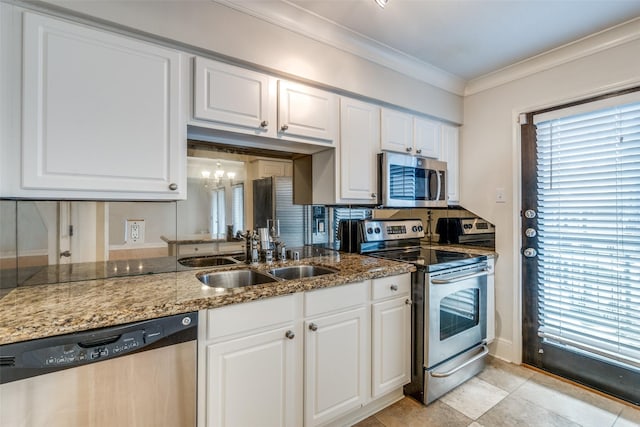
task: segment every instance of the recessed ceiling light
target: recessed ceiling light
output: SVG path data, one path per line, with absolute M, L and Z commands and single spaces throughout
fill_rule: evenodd
M 385 8 L 389 0 L 374 0 L 381 8 Z

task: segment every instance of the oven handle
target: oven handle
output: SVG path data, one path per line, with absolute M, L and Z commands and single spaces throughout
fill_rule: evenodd
M 449 284 L 454 283 L 465 280 L 471 278 L 480 277 L 485 276 L 489 274 L 489 269 L 484 269 L 480 271 L 466 275 L 459 276 L 449 279 L 431 279 L 431 283 L 436 285 L 445 284 Z
M 483 344 L 481 353 L 468 360 L 462 364 L 449 371 L 441 373 L 437 372 L 431 372 L 430 374 L 432 377 L 439 378 L 449 377 L 467 366 L 485 357 L 489 352 L 487 345 Z

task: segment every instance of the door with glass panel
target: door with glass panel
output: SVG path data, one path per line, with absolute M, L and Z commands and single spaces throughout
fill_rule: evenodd
M 523 321 L 523 354 L 524 362 L 638 404 L 640 400 L 640 268 L 640 91 L 627 92 L 526 115 L 527 123 L 522 125 L 522 256 L 524 316 Z

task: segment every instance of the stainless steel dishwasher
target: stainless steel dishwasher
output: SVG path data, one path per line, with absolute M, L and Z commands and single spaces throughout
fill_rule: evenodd
M 0 346 L 0 426 L 68 426 L 152 426 L 191 427 L 196 425 L 197 312 L 146 321 Z

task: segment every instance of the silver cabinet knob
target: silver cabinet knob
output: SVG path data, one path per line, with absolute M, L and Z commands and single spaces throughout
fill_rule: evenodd
M 407 147 L 406 150 L 408 152 L 410 152 L 414 149 L 411 147 Z
M 260 123 L 260 127 L 265 128 L 267 127 L 269 123 L 267 122 L 269 121 L 264 120 Z
M 406 305 L 410 305 L 412 304 L 412 300 L 410 299 L 406 299 L 405 302 Z
M 60 253 L 60 257 L 71 257 L 71 252 L 68 250 L 66 250 Z
M 537 251 L 533 248 L 525 248 L 523 252 L 524 256 L 528 258 L 532 258 L 536 256 L 537 255 Z
M 420 149 L 419 148 L 416 152 L 417 154 L 421 154 L 422 150 Z
M 398 290 L 398 286 L 394 284 L 390 286 L 391 291 L 396 291 Z
M 371 198 L 375 199 L 376 197 L 377 199 L 377 194 L 375 193 L 371 193 Z
M 285 337 L 289 339 L 294 339 L 295 335 L 295 333 L 293 331 L 289 330 L 287 332 L 286 330 Z
M 283 124 L 281 127 L 281 130 L 284 131 L 288 130 L 288 126 L 287 124 Z
M 310 325 L 309 323 L 309 329 L 312 331 L 317 331 L 318 327 L 315 323 L 311 323 Z
M 169 185 L 169 189 L 173 191 L 174 191 L 178 189 L 178 185 L 176 183 L 172 183 Z

